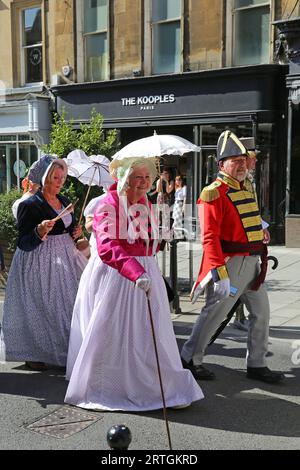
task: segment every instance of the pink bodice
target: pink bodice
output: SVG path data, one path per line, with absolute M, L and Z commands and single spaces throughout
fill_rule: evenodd
M 146 203 L 146 198 L 142 198 L 137 204 L 127 207 L 127 197 L 119 198 L 116 189 L 116 185 L 113 185 L 108 193 L 99 203 L 94 214 L 93 229 L 96 235 L 97 249 L 99 255 L 103 262 L 116 269 L 123 276 L 133 281 L 140 277 L 145 271 L 144 267 L 134 258 L 137 256 L 153 256 L 153 246 L 156 252 L 158 250 L 157 243 L 154 243 L 154 234 L 157 227 L 155 218 L 152 210 L 150 202 Z

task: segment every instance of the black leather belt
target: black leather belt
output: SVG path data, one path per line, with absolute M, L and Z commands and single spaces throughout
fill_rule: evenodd
M 264 247 L 265 245 L 261 242 L 248 243 L 236 242 L 221 240 L 221 242 L 222 250 L 226 253 L 242 253 L 247 252 L 251 255 L 261 255 L 264 251 Z

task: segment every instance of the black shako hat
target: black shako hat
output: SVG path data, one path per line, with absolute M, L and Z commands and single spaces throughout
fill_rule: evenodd
M 246 147 L 233 132 L 227 130 L 223 131 L 219 137 L 217 144 L 217 162 L 229 157 L 247 156 L 248 152 Z

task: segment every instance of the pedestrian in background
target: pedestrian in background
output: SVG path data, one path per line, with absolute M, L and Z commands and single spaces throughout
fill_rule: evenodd
M 174 238 L 181 239 L 185 237 L 184 230 L 183 232 L 184 224 L 184 218 L 186 199 L 186 194 L 187 188 L 181 175 L 177 175 L 175 178 L 175 201 L 173 209 L 173 220 Z
M 156 215 L 159 222 L 159 226 L 161 231 L 161 237 L 165 239 L 165 233 L 168 233 L 171 228 L 173 224 L 173 217 L 172 212 L 173 208 L 174 200 L 175 185 L 171 175 L 171 170 L 168 168 L 164 168 L 156 184 L 157 192 L 157 196 Z
M 174 203 L 175 184 L 174 181 L 171 176 L 171 170 L 168 168 L 164 168 L 158 180 L 157 181 L 157 194 L 158 192 L 157 204 L 166 204 L 170 207 L 172 207 Z

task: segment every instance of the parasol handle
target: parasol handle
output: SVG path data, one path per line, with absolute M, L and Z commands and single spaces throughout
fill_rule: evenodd
M 95 173 L 97 169 L 97 167 L 95 167 L 94 172 L 90 180 L 89 186 L 85 197 L 83 205 L 81 211 L 79 219 L 78 225 L 80 225 L 83 215 L 84 210 L 86 206 L 88 197 L 90 192 L 91 186 L 91 184 L 93 180 Z

